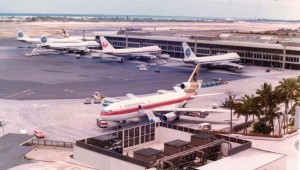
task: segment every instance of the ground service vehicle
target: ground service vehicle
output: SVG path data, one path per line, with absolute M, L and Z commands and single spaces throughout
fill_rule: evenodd
M 97 119 L 97 125 L 101 128 L 107 128 L 108 126 L 108 125 L 107 121 L 104 121 L 100 119 Z
M 34 130 L 34 135 L 38 138 L 44 138 L 45 136 L 45 134 L 40 130 Z
M 198 129 L 203 130 L 211 130 L 211 124 L 209 123 L 200 123 L 202 124 L 198 124 Z

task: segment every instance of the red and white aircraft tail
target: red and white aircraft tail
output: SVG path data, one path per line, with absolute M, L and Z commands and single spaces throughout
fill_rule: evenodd
M 115 49 L 104 36 L 100 36 L 101 46 L 102 44 L 103 51 L 108 50 L 114 50 Z

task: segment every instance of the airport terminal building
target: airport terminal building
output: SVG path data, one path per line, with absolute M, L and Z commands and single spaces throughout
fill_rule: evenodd
M 103 135 L 80 140 L 76 141 L 76 145 L 74 148 L 74 160 L 79 163 L 95 169 L 112 170 L 128 169 L 133 170 L 179 170 L 183 169 L 192 170 L 220 170 L 251 169 L 255 170 L 278 169 L 285 169 L 286 165 L 286 155 L 253 148 L 251 142 L 233 136 L 217 134 L 207 131 L 203 131 L 191 128 L 160 122 L 121 130 Z
M 241 61 L 245 64 L 257 65 L 258 66 L 276 67 L 288 69 L 295 69 L 300 70 L 300 44 L 275 41 L 270 39 L 258 39 L 257 37 L 253 38 L 237 38 L 233 41 L 232 38 L 217 36 L 202 36 L 194 37 L 193 39 L 189 38 L 158 36 L 125 35 L 107 35 L 106 37 L 114 47 L 118 48 L 133 47 L 140 47 L 154 45 L 158 45 L 163 51 L 163 53 L 167 53 L 172 57 L 179 58 L 183 58 L 182 42 L 187 42 L 197 56 L 205 56 L 221 54 L 221 53 L 236 52 L 240 55 Z M 93 33 L 96 35 L 100 35 L 101 34 Z

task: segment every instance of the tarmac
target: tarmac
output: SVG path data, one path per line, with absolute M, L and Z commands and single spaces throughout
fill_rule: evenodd
M 10 134 L 6 134 L 0 138 L 0 169 L 8 169 L 19 165 L 32 163 L 32 161 L 28 160 L 27 160 L 23 158 L 26 154 L 34 149 L 33 147 L 25 146 L 19 146 L 22 144 L 26 142 L 34 137 L 33 135 L 26 135 Z
M 31 48 L 26 48 L 8 47 L 2 46 L 0 55 L 0 98 L 5 99 L 23 100 L 62 99 L 80 99 L 91 96 L 95 92 L 99 92 L 107 96 L 113 97 L 122 96 L 128 93 L 143 94 L 152 93 L 160 89 L 171 90 L 174 85 L 187 80 L 191 73 L 194 67 L 193 65 L 184 65 L 177 63 L 169 63 L 165 65 L 153 67 L 144 72 L 140 71 L 135 67 L 142 62 L 136 61 L 126 61 L 122 64 L 115 62 L 111 62 L 83 57 L 77 60 L 74 54 L 62 55 L 45 55 L 25 57 L 24 53 L 30 53 Z M 237 74 L 229 74 L 226 72 L 211 73 L 204 68 L 201 78 L 205 81 L 209 81 L 213 77 L 221 77 L 229 81 L 249 77 Z M 161 73 L 154 72 L 155 69 L 159 69 Z M 23 43 L 20 47 L 26 47 Z

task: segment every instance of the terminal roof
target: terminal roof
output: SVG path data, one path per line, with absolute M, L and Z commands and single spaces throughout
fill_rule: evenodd
M 193 137 L 194 137 L 202 139 L 206 139 L 211 138 L 216 136 L 214 134 L 206 133 L 198 133 L 192 136 Z
M 137 154 L 145 156 L 151 156 L 156 155 L 160 153 L 162 153 L 162 151 L 161 150 L 157 150 L 152 148 L 143 148 L 145 149 L 141 149 L 133 152 L 135 153 L 133 154 Z
M 100 136 L 94 137 L 93 139 L 101 141 L 106 141 L 110 140 L 117 139 L 117 137 L 112 135 L 102 135 Z
M 270 163 L 286 156 L 287 155 L 267 151 L 253 148 L 251 148 L 246 150 L 228 157 L 223 158 L 212 163 L 207 164 L 196 169 L 205 170 L 217 169 L 228 170 L 233 170 L 238 169 L 247 170 L 260 169 L 264 166 Z M 275 169 L 282 169 L 282 167 L 278 167 Z
M 174 146 L 175 147 L 179 147 L 184 146 L 190 144 L 190 142 L 185 141 L 177 139 L 178 140 L 175 140 L 165 143 L 165 145 Z

